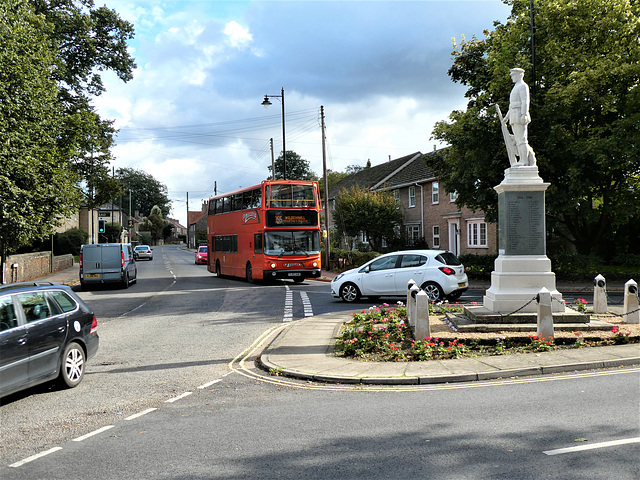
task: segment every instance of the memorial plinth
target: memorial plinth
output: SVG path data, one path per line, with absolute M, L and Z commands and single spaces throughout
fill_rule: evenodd
M 537 166 L 515 166 L 505 170 L 504 181 L 494 188 L 498 194 L 499 220 L 499 255 L 495 262 L 491 278 L 491 285 L 483 299 L 483 305 L 488 312 L 506 314 L 516 311 L 535 297 L 544 286 L 550 293 L 552 300 L 552 312 L 565 312 L 561 294 L 557 291 L 555 275 L 551 270 L 551 263 L 546 253 L 545 208 L 545 191 L 549 185 L 540 178 Z M 537 303 L 533 302 L 520 310 L 521 313 L 533 313 L 537 311 Z

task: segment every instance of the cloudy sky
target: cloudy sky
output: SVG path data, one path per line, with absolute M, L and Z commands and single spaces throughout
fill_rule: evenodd
M 309 161 L 313 171 L 322 176 L 320 105 L 324 106 L 327 144 L 327 169 L 343 172 L 348 165 L 365 165 L 369 158 L 374 165 L 417 151 L 430 152 L 437 143 L 429 138 L 435 122 L 446 119 L 452 110 L 465 109 L 464 87 L 452 83 L 446 73 L 451 64 L 452 39 L 483 37 L 483 30 L 492 28 L 494 19 L 505 23 L 510 9 L 499 0 L 347 1 L 96 0 L 97 5 L 105 4 L 134 25 L 136 34 L 129 47 L 138 65 L 133 80 L 125 84 L 109 73 L 103 76 L 108 91 L 95 101 L 102 117 L 113 119 L 120 130 L 114 151 L 116 168 L 131 167 L 146 171 L 167 186 L 173 205 L 172 216 L 185 224 L 187 191 L 190 210 L 200 210 L 201 201 L 213 194 L 215 184 L 218 193 L 256 184 L 267 177 L 271 158 L 269 143 L 273 137 L 275 156 L 282 150 L 281 98 L 272 98 L 272 107 L 261 107 L 264 96 L 285 93 L 286 147 Z

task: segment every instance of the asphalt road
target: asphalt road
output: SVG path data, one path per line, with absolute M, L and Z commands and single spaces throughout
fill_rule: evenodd
M 79 293 L 96 312 L 101 343 L 99 353 L 89 364 L 86 377 L 77 389 L 67 390 L 38 387 L 4 399 L 0 411 L 0 479 L 243 478 L 599 478 L 634 479 L 640 477 L 640 443 L 624 443 L 640 437 L 640 377 L 636 368 L 468 384 L 415 387 L 359 387 L 313 384 L 271 376 L 254 368 L 252 361 L 263 334 L 286 321 L 334 311 L 351 311 L 354 307 L 331 299 L 327 283 L 309 281 L 300 285 L 285 281 L 270 285 L 251 285 L 239 280 L 218 279 L 193 263 L 193 255 L 172 247 L 155 248 L 153 262 L 139 262 L 139 281 L 127 290 L 108 288 Z M 587 446 L 593 449 L 565 452 L 559 449 Z

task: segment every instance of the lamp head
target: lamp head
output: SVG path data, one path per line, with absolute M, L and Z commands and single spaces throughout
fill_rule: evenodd
M 271 105 L 272 105 L 268 97 L 268 95 L 265 95 L 264 99 L 261 105 L 265 106 L 263 107 L 267 107 Z

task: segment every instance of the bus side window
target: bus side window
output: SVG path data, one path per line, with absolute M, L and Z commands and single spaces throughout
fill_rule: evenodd
M 253 192 L 253 208 L 261 208 L 262 206 L 262 190 L 260 189 L 255 189 Z
M 255 245 L 254 253 L 259 254 L 259 253 L 263 253 L 262 246 L 262 234 L 258 233 L 257 233 L 255 234 L 254 235 L 254 247 Z

